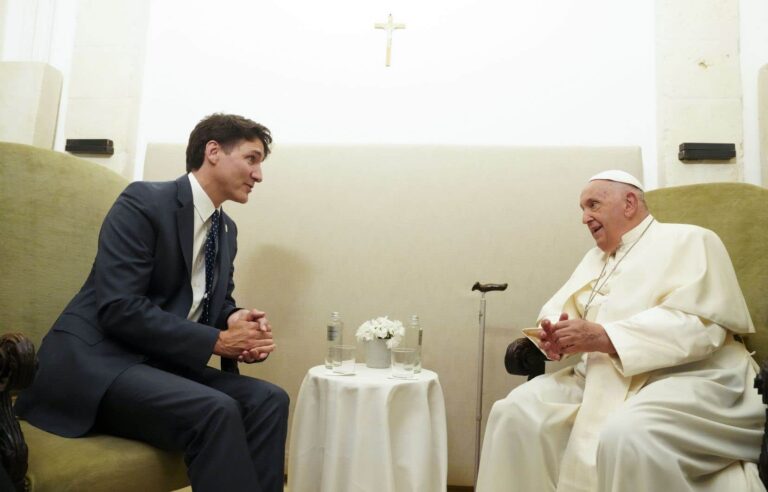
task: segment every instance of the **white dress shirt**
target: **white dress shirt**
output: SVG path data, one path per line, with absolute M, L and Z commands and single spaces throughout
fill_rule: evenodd
M 205 260 L 204 250 L 206 238 L 211 226 L 210 217 L 216 209 L 213 203 L 192 172 L 188 174 L 192 192 L 194 208 L 193 251 L 191 274 L 191 284 L 193 296 L 192 302 L 187 319 L 197 321 L 202 313 L 202 301 L 205 294 Z

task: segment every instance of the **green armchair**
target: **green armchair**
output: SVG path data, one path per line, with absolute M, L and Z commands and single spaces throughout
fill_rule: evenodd
M 43 431 L 15 418 L 12 409 L 13 393 L 30 385 L 36 370 L 35 348 L 64 307 L 85 280 L 96 250 L 97 237 L 102 219 L 117 196 L 128 183 L 124 178 L 101 166 L 69 155 L 23 145 L 0 142 L 0 280 L 0 333 L 0 376 L 0 461 L 18 491 L 163 491 L 185 487 L 189 483 L 182 454 L 157 449 L 137 441 L 95 434 L 75 439 L 64 438 Z
M 646 193 L 646 201 L 653 215 L 662 222 L 695 224 L 712 230 L 720 236 L 730 255 L 741 287 L 747 302 L 756 332 L 743 339 L 747 347 L 754 352 L 756 360 L 763 361 L 754 385 L 768 406 L 768 189 L 752 185 L 739 183 L 711 183 L 658 189 Z M 505 367 L 510 374 L 525 375 L 530 379 L 544 373 L 544 355 L 526 338 L 520 338 L 510 344 L 505 355 Z M 768 486 L 768 433 L 764 436 L 759 466 L 761 479 Z

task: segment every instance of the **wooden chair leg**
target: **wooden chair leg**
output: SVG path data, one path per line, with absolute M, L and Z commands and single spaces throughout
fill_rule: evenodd
M 15 489 L 20 492 L 28 490 L 26 475 L 28 467 L 28 449 L 18 422 L 12 408 L 12 392 L 28 387 L 32 383 L 37 367 L 34 345 L 23 335 L 15 333 L 0 335 L 0 461 Z

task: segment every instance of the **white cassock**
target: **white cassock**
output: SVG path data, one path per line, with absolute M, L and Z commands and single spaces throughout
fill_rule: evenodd
M 589 308 L 587 319 L 603 325 L 618 353 L 612 356 L 600 353 L 582 354 L 576 365 L 535 379 L 514 389 L 505 399 L 494 403 L 485 432 L 477 492 L 516 491 L 676 491 L 765 491 L 756 468 L 765 419 L 765 407 L 753 386 L 757 366 L 743 345 L 734 339 L 734 333 L 754 333 L 752 322 L 725 247 L 715 233 L 697 226 L 659 223 L 650 216 L 622 237 L 622 243 L 613 257 L 596 248 L 589 251 L 566 283 L 543 308 L 538 318 L 556 321 L 562 311 L 572 318 L 581 317 L 600 272 L 604 270 L 600 288 Z

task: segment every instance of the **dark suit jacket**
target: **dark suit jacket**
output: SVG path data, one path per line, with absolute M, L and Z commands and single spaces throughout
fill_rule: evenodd
M 212 327 L 185 319 L 192 303 L 191 274 L 194 216 L 193 197 L 187 175 L 170 182 L 133 182 L 119 196 L 104 220 L 99 237 L 97 255 L 87 280 L 44 338 L 38 351 L 39 369 L 33 385 L 18 397 L 16 413 L 38 427 L 68 437 L 83 435 L 92 427 L 102 396 L 117 376 L 132 365 L 145 362 L 183 375 L 186 371 L 200 371 L 208 363 L 220 329 L 225 329 L 227 318 L 236 307 L 233 297 L 233 262 L 236 252 L 236 225 L 226 214 L 222 214 L 217 261 L 217 277 L 210 308 Z M 223 369 L 236 371 L 236 361 L 222 360 Z

